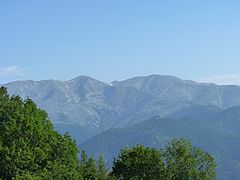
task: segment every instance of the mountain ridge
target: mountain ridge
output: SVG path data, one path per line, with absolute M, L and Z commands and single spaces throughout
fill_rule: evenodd
M 79 127 L 82 127 L 91 131 L 100 132 L 112 127 L 123 127 L 138 123 L 153 116 L 160 116 L 164 117 L 174 113 L 187 106 L 200 105 L 211 105 L 226 109 L 230 107 L 240 105 L 240 86 L 219 86 L 214 84 L 204 83 L 181 79 L 173 76 L 152 74 L 154 75 L 136 77 L 120 81 L 114 81 L 111 83 L 107 83 L 100 81 L 88 76 L 79 76 L 66 81 L 56 80 L 50 80 L 34 81 L 30 80 L 24 81 L 19 81 L 3 84 L 8 88 L 10 95 L 19 95 L 24 99 L 28 97 L 32 98 L 40 107 L 47 111 L 54 124 L 67 124 L 74 124 Z M 73 137 L 77 139 L 78 137 Z

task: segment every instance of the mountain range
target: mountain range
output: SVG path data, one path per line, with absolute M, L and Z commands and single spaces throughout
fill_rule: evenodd
M 90 154 L 95 155 L 103 154 L 109 162 L 118 154 L 119 150 L 127 145 L 132 146 L 139 143 L 147 146 L 160 147 L 168 140 L 173 138 L 184 137 L 189 138 L 193 144 L 206 150 L 213 154 L 216 158 L 218 163 L 218 179 L 237 179 L 240 175 L 240 158 L 239 154 L 240 146 L 240 86 L 229 85 L 225 86 L 184 80 L 171 76 L 152 75 L 144 77 L 137 77 L 121 81 L 114 81 L 110 83 L 105 83 L 86 76 L 80 76 L 71 80 L 65 81 L 48 80 L 40 81 L 18 81 L 4 84 L 11 95 L 19 95 L 24 99 L 29 97 L 35 101 L 39 107 L 47 111 L 56 129 L 63 133 L 67 131 L 75 138 L 81 150 L 84 149 Z

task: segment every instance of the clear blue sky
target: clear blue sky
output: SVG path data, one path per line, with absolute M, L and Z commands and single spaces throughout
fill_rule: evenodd
M 204 77 L 210 77 L 218 75 L 240 75 L 240 1 L 228 0 L 203 0 L 199 1 L 189 0 L 93 0 L 43 0 L 39 1 L 27 0 L 9 0 L 0 2 L 0 83 L 22 79 L 31 79 L 35 80 L 46 79 L 57 79 L 66 80 L 81 75 L 87 75 L 106 82 L 128 78 L 133 76 L 155 74 L 164 74 L 173 75 L 187 79 L 198 79 Z

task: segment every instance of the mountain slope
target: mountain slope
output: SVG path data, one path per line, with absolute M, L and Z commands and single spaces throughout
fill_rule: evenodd
M 212 84 L 206 84 L 183 80 L 175 77 L 169 76 L 152 75 L 145 77 L 137 77 L 123 81 L 116 81 L 109 84 L 102 82 L 86 76 L 80 76 L 68 81 L 44 80 L 46 81 L 19 81 L 6 84 L 11 95 L 19 95 L 24 98 L 30 97 L 42 108 L 47 111 L 55 126 L 61 132 L 69 131 L 78 142 L 82 142 L 99 133 L 113 127 L 127 127 L 141 122 L 151 117 L 156 116 L 166 117 L 182 110 L 187 107 L 191 107 L 200 105 L 205 106 L 215 106 L 219 108 L 231 108 L 229 107 L 240 105 L 240 86 L 219 86 Z
M 40 107 L 47 111 L 55 126 L 61 133 L 67 130 L 73 135 L 76 140 L 80 142 L 100 132 L 118 124 L 124 118 L 131 115 L 137 110 L 139 106 L 142 106 L 153 99 L 151 95 L 131 87 L 115 87 L 110 85 L 85 76 L 81 76 L 68 81 L 56 81 L 52 80 L 40 81 L 21 81 L 5 84 L 10 94 L 19 95 L 24 99 L 29 97 L 35 101 L 38 105 Z M 79 134 L 86 137 L 78 137 L 78 131 L 82 130 L 87 133 L 79 133 Z
M 170 76 L 151 75 L 146 77 L 137 77 L 130 79 L 122 81 L 116 81 L 112 82 L 113 85 L 118 86 L 124 86 L 133 87 L 145 92 L 152 94 L 161 99 L 173 100 L 182 101 L 190 101 L 198 104 L 205 105 L 213 105 L 218 106 L 224 108 L 228 108 L 234 106 L 239 105 L 240 99 L 240 86 L 220 86 L 213 84 L 201 83 L 193 82 L 195 81 L 182 80 L 178 78 Z
M 195 119 L 189 118 L 163 118 L 155 117 L 134 126 L 128 128 L 124 128 L 112 129 L 104 132 L 79 145 L 79 149 L 84 149 L 91 154 L 96 155 L 103 154 L 107 159 L 110 163 L 114 157 L 116 157 L 122 147 L 123 149 L 127 145 L 132 146 L 138 144 L 143 144 L 147 146 L 154 147 L 160 147 L 164 144 L 169 140 L 173 138 L 185 137 L 191 140 L 194 145 L 203 149 L 211 153 L 216 157 L 218 165 L 217 171 L 218 179 L 238 179 L 240 172 L 240 157 L 239 153 L 240 147 L 240 141 L 239 136 L 234 136 L 230 134 L 212 126 L 207 126 L 206 124 L 202 123 Z

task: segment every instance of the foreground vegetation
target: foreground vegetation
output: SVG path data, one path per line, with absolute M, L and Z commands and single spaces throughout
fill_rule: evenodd
M 81 179 L 92 180 L 123 179 L 155 179 L 157 180 L 162 179 L 166 180 L 175 179 L 216 179 L 216 166 L 214 158 L 206 152 L 192 146 L 190 142 L 184 139 L 174 140 L 161 149 L 149 148 L 139 145 L 132 148 L 128 148 L 121 150 L 118 158 L 114 160 L 111 173 L 107 168 L 104 159 L 101 155 L 96 162 L 92 157 L 88 157 L 83 150 L 78 159 L 79 151 L 75 143 L 68 134 L 62 135 L 55 131 L 45 111 L 39 109 L 33 101 L 29 99 L 23 101 L 19 96 L 14 96 L 10 97 L 7 92 L 6 88 L 2 87 L 0 89 L 0 179 L 71 179 L 76 180 Z

